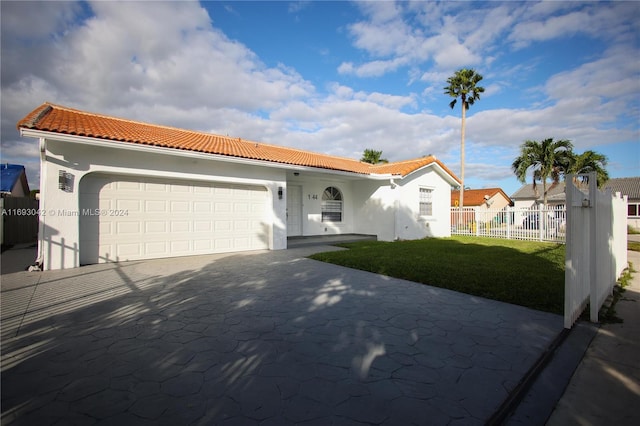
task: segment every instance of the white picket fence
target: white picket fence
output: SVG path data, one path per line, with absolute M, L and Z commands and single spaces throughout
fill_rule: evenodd
M 589 303 L 590 309 L 590 320 L 598 323 L 598 313 L 604 302 L 612 292 L 618 278 L 627 266 L 627 197 L 598 190 L 594 174 L 571 176 L 566 177 L 566 206 L 549 207 L 536 209 L 517 209 L 509 207 L 499 210 L 486 209 L 482 207 L 451 208 L 451 235 L 470 235 L 499 238 L 566 243 L 565 266 L 565 294 L 564 327 L 570 329 Z M 573 182 L 588 176 L 588 184 L 581 184 L 579 189 Z
M 451 235 L 471 235 L 498 238 L 564 243 L 566 232 L 566 211 L 564 206 L 549 206 L 536 209 L 528 209 L 508 207 L 499 210 L 480 207 L 451 208 Z
M 589 302 L 590 308 L 590 321 L 598 322 L 598 313 L 605 300 L 612 292 L 617 279 L 627 266 L 627 231 L 626 227 L 627 199 L 619 194 L 611 194 L 610 190 L 603 192 L 597 189 L 595 174 L 589 174 L 588 191 L 580 191 L 574 184 L 574 176 L 568 175 L 566 181 L 566 199 L 567 211 L 565 277 L 565 295 L 564 328 L 571 328 Z

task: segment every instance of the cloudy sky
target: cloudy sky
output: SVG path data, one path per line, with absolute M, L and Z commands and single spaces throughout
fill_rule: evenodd
M 233 136 L 359 159 L 366 148 L 382 150 L 384 158 L 394 161 L 434 154 L 457 173 L 460 168 L 460 108 L 449 109 L 450 98 L 442 93 L 448 77 L 462 67 L 475 68 L 484 78 L 485 94 L 470 110 L 467 122 L 466 185 L 475 188 L 499 186 L 511 195 L 520 185 L 509 168 L 523 140 L 570 139 L 579 153 L 590 148 L 608 156 L 611 177 L 640 176 L 640 2 L 421 2 L 317 2 L 163 1 L 16 2 L 1 1 L 1 162 L 25 164 L 31 186 L 38 187 L 39 169 L 36 141 L 20 138 L 15 122 L 44 102 L 131 119 Z

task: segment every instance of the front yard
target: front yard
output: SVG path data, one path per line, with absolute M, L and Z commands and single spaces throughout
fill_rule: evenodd
M 560 244 L 460 236 L 449 238 L 391 242 L 361 242 L 340 245 L 350 250 L 322 253 L 310 257 L 314 259 L 412 281 L 554 313 L 562 315 L 564 303 L 564 274 L 565 246 Z

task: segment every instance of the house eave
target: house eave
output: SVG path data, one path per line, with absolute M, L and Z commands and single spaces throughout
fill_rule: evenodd
M 91 146 L 165 155 L 205 160 L 257 166 L 302 172 L 310 172 L 330 174 L 354 178 L 381 180 L 386 180 L 396 176 L 389 174 L 366 174 L 333 169 L 315 167 L 252 159 L 216 154 L 199 152 L 131 143 L 127 143 L 92 137 L 72 135 L 26 128 L 20 128 L 20 136 L 39 139 L 59 141 Z
M 435 168 L 439 175 L 445 179 L 451 186 L 456 187 L 460 186 L 461 183 L 456 179 L 436 161 L 434 161 L 410 172 L 403 176 L 398 175 L 394 175 L 391 177 L 398 179 L 403 179 L 408 178 L 417 173 L 428 168 Z

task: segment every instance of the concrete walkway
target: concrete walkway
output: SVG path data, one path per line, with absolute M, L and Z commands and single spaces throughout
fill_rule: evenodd
M 615 306 L 616 316 L 622 319 L 622 323 L 603 324 L 598 330 L 568 386 L 547 423 L 548 426 L 588 425 L 595 426 L 603 425 L 632 426 L 640 425 L 640 337 L 640 253 L 628 251 L 628 259 L 637 271 L 622 297 Z
M 337 249 L 325 246 L 277 251 L 191 257 L 90 266 L 64 271 L 7 273 L 2 276 L 2 425 L 92 424 L 245 425 L 480 425 L 485 423 L 564 326 L 560 316 L 306 259 L 310 253 Z

